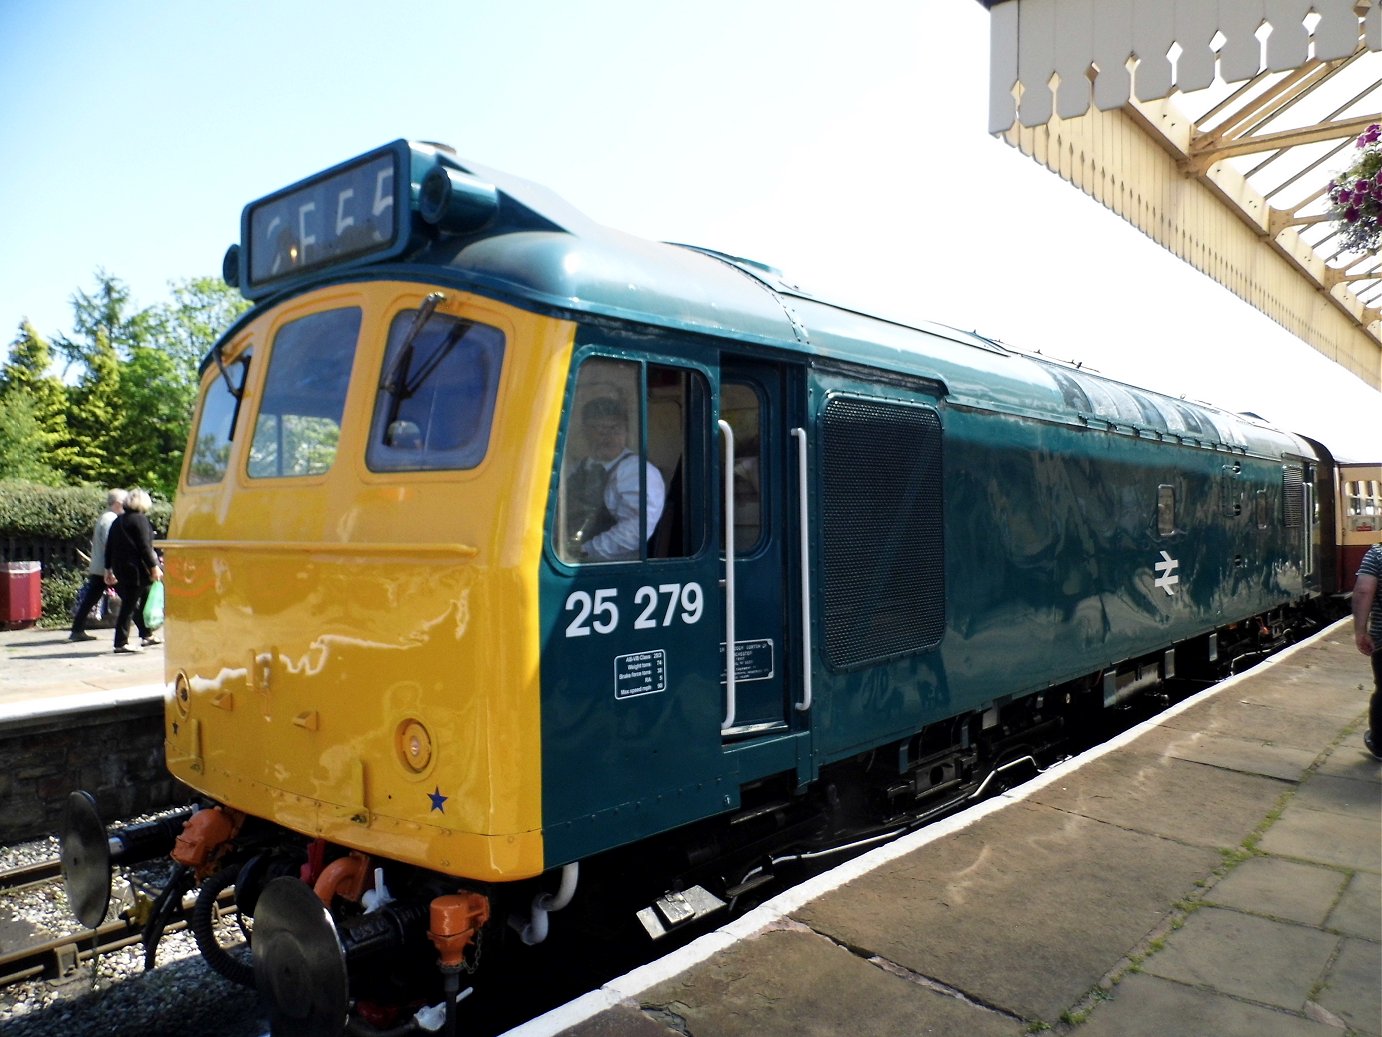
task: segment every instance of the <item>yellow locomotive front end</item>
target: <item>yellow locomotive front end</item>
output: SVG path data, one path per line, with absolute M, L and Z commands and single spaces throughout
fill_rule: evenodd
M 449 288 L 398 280 L 349 283 L 309 291 L 257 312 L 222 341 L 204 372 L 195 429 L 166 549 L 167 659 L 174 690 L 165 716 L 168 766 L 177 779 L 232 809 L 341 846 L 475 880 L 518 879 L 542 873 L 537 571 L 560 405 L 574 326 Z

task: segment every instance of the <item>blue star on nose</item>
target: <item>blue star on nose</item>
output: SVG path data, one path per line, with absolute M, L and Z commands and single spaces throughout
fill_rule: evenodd
M 431 802 L 431 810 L 444 813 L 444 804 L 449 797 L 441 794 L 439 786 L 435 786 L 435 792 L 427 794 Z

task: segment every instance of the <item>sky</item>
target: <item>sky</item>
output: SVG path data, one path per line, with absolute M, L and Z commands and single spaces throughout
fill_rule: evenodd
M 73 292 L 93 289 L 100 269 L 126 282 L 138 307 L 166 301 L 170 282 L 218 274 L 246 202 L 396 138 L 442 141 L 466 158 L 545 185 L 601 223 L 645 237 L 702 245 L 768 262 L 817 295 L 906 319 L 929 320 L 984 334 L 1165 393 L 1256 413 L 1283 427 L 1322 440 L 1344 458 L 1382 461 L 1382 396 L 1048 171 L 987 132 L 988 14 L 976 0 L 702 0 L 692 5 L 622 0 L 419 0 L 403 5 L 333 1 L 3 0 L 0 17 L 0 354 L 26 318 L 46 338 L 70 331 Z

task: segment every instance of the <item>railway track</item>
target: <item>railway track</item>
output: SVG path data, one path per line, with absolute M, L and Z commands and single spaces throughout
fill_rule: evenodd
M 60 861 L 56 858 L 52 859 L 0 870 L 0 893 L 12 892 L 53 881 L 60 877 L 61 871 Z
M 144 924 L 138 919 L 122 917 L 102 924 L 95 929 L 83 929 L 71 934 L 51 938 L 0 953 L 0 989 L 32 979 L 55 980 L 70 976 L 94 957 L 140 943 Z M 0 894 L 11 894 L 58 882 L 61 877 L 61 865 L 57 858 L 0 870 Z M 187 928 L 191 914 L 191 898 L 177 907 L 164 932 L 173 933 Z M 233 907 L 233 898 L 228 892 L 221 900 L 221 910 Z

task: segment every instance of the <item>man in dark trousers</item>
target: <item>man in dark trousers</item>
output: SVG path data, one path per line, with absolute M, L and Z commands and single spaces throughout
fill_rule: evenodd
M 1370 699 L 1369 728 L 1364 737 L 1366 747 L 1376 759 L 1382 760 L 1382 596 L 1378 592 L 1378 582 L 1382 575 L 1382 545 L 1373 545 L 1365 555 L 1357 575 L 1352 600 L 1355 642 L 1360 652 L 1370 657 L 1374 679 L 1374 689 Z
M 92 609 L 105 593 L 106 547 L 109 531 L 116 518 L 123 513 L 127 492 L 122 489 L 113 489 L 108 492 L 106 510 L 98 517 L 92 539 L 87 579 L 79 595 L 68 641 L 79 642 L 95 640 L 94 635 L 85 632 L 85 625 Z

